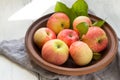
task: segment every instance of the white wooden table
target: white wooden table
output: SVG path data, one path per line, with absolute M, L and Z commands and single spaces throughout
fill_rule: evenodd
M 13 21 L 8 21 L 8 18 L 17 11 L 23 7 L 31 1 L 29 0 L 0 0 L 0 41 L 5 40 L 18 39 L 22 37 L 24 37 L 25 32 L 28 27 L 32 22 L 31 20 Z M 38 74 L 31 72 L 23 68 L 12 62 L 6 58 L 0 55 L 0 80 L 38 80 L 39 78 L 38 79 Z
M 5 40 L 18 39 L 22 37 L 24 37 L 26 31 L 29 26 L 34 20 L 30 19 L 21 20 L 13 21 L 8 21 L 8 18 L 14 14 L 17 11 L 23 7 L 31 1 L 32 0 L 0 0 L 0 41 Z M 93 11 L 97 16 L 103 18 L 101 19 L 106 19 L 107 22 L 113 27 L 116 32 L 118 37 L 120 38 L 120 32 L 119 34 L 120 28 L 120 10 L 120 0 L 86 0 L 89 6 L 89 9 Z M 12 62 L 6 58 L 0 55 L 0 80 L 42 80 L 37 73 L 34 73 L 27 70 L 23 68 Z M 60 0 L 69 5 L 70 6 L 72 2 L 76 1 L 74 0 Z

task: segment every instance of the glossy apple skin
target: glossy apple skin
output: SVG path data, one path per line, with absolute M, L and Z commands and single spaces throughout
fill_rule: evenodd
M 78 33 L 73 30 L 69 29 L 65 29 L 63 30 L 58 34 L 57 38 L 65 42 L 68 46 L 69 48 L 70 46 L 73 42 L 80 40 L 79 39 L 79 35 L 77 34 Z
M 82 41 L 88 44 L 88 45 L 92 50 L 94 52 L 99 52 L 103 50 L 107 47 L 108 43 L 108 39 L 106 34 L 104 30 L 102 28 L 96 26 L 90 27 L 89 28 L 89 29 L 87 33 L 85 33 L 87 34 L 82 37 Z
M 68 29 L 70 26 L 70 21 L 69 17 L 64 13 L 59 12 L 52 14 L 49 18 L 47 22 L 47 27 L 49 28 L 57 34 L 62 30 L 64 29 Z
M 86 22 L 90 27 L 92 24 L 92 23 L 89 17 L 85 16 L 78 16 L 78 17 L 74 19 L 73 24 L 73 29 L 77 32 L 79 33 L 76 27 L 79 23 Z
M 37 46 L 41 47 L 40 48 L 48 41 L 52 39 L 56 39 L 56 35 L 53 31 L 48 28 L 39 28 L 34 34 L 34 35 L 33 39 Z
M 56 65 L 60 65 L 66 62 L 68 58 L 69 54 L 69 49 L 67 45 L 62 41 L 58 39 L 55 39 L 51 40 L 45 43 L 42 49 L 42 58 L 46 60 L 46 61 Z
M 87 44 L 81 41 L 77 41 L 73 43 L 72 43 L 70 47 L 70 54 L 72 58 L 77 65 L 84 66 L 90 63 L 92 59 L 93 55 L 93 52 L 92 51 Z

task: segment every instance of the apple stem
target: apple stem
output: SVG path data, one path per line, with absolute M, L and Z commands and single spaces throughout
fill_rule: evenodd
M 51 33 L 47 32 L 47 36 L 48 35 Z
M 60 45 L 57 45 L 57 48 L 60 48 Z
M 101 43 L 103 41 L 100 39 L 99 38 L 98 43 Z
M 62 22 L 61 26 L 64 28 L 64 24 Z

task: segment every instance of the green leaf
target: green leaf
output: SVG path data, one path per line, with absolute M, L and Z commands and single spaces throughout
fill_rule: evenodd
M 93 53 L 93 59 L 96 60 L 100 60 L 102 56 L 100 53 Z
M 73 4 L 71 9 L 75 12 L 77 16 L 88 16 L 88 7 L 87 3 L 83 0 L 78 0 Z
M 71 28 L 72 30 L 73 22 L 74 20 L 77 16 L 73 10 L 71 9 L 70 8 L 70 13 L 69 14 L 70 18 Z
M 94 21 L 93 26 L 103 27 L 101 26 L 106 22 L 104 20 L 100 20 L 95 22 Z
M 68 15 L 69 16 L 70 16 L 69 13 L 70 13 L 70 9 L 63 3 L 61 2 L 57 2 L 55 6 L 55 12 L 62 12 Z
M 80 33 L 80 37 L 82 37 L 82 35 L 87 33 L 89 26 L 86 22 L 81 22 L 83 23 L 79 23 L 76 27 L 77 29 Z

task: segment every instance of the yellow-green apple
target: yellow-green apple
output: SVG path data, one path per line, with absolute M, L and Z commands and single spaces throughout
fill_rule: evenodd
M 87 44 L 81 41 L 77 41 L 73 43 L 72 43 L 70 47 L 70 54 L 73 60 L 77 65 L 84 66 L 90 63 L 93 57 L 93 52 L 92 51 Z
M 39 46 L 41 48 L 44 44 L 46 42 L 49 40 L 54 39 L 56 39 L 56 35 L 51 29 L 47 28 L 39 28 L 34 34 L 34 35 L 33 39 L 37 46 Z
M 66 62 L 68 58 L 69 54 L 69 49 L 67 45 L 65 44 L 66 43 L 61 40 L 57 39 L 52 39 L 54 40 L 50 40 L 45 43 L 42 48 L 42 58 L 48 62 L 49 62 L 56 65 L 60 65 Z
M 68 47 L 74 42 L 79 40 L 79 36 L 76 31 L 75 31 L 71 29 L 63 29 L 65 30 L 60 31 L 58 35 L 57 36 L 58 39 L 60 39 L 65 42 L 68 46 Z
M 92 23 L 89 17 L 85 16 L 78 16 L 78 17 L 74 19 L 73 24 L 73 29 L 77 32 L 79 33 L 76 27 L 79 23 L 85 22 L 89 25 L 87 26 L 91 26 L 92 24 Z
M 61 31 L 61 30 L 66 29 L 70 27 L 70 20 L 68 16 L 64 13 L 60 12 L 58 12 L 53 14 L 49 17 L 49 18 L 47 22 L 47 27 L 49 28 L 57 34 Z
M 88 44 L 88 45 L 92 50 L 94 52 L 99 52 L 106 48 L 108 43 L 108 39 L 106 34 L 104 30 L 102 28 L 95 26 L 91 27 L 90 26 L 88 31 L 84 36 L 83 34 L 82 41 L 83 41 Z

